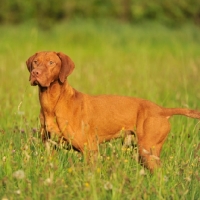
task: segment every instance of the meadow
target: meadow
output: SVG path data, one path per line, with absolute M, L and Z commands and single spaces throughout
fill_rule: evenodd
M 95 21 L 89 20 L 75 20 L 53 25 L 50 30 L 40 30 L 36 25 L 28 23 L 14 26 L 4 25 L 0 27 L 1 38 L 0 53 L 0 162 L 0 199 L 78 199 L 97 200 L 110 199 L 114 200 L 165 199 L 185 199 L 196 200 L 200 199 L 200 125 L 198 120 L 177 116 L 170 119 L 171 125 L 171 131 L 163 147 L 161 156 L 162 166 L 154 175 L 137 163 L 137 151 L 136 147 L 124 148 L 120 139 L 111 141 L 100 145 L 100 155 L 95 165 L 87 165 L 83 155 L 73 150 L 60 149 L 52 156 L 44 147 L 39 136 L 39 124 L 38 115 L 39 111 L 38 88 L 30 86 L 29 75 L 25 62 L 33 54 L 38 51 L 47 50 L 60 51 L 70 56 L 74 62 L 76 67 L 68 79 L 70 84 L 79 91 L 93 95 L 100 94 L 115 94 L 139 97 L 150 100 L 165 107 L 187 107 L 200 110 L 200 92 L 199 88 L 200 58 L 200 29 L 194 25 L 188 24 L 182 26 L 170 28 L 156 23 L 146 23 L 134 25 L 112 21 Z

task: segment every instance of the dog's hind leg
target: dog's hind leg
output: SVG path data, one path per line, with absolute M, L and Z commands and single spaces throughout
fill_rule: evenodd
M 140 160 L 144 166 L 148 168 L 152 172 L 157 168 L 160 166 L 160 153 L 162 149 L 163 144 L 170 130 L 170 124 L 167 118 L 161 117 L 149 117 L 144 121 L 143 128 L 143 133 L 141 137 L 140 136 L 138 144 L 139 146 L 139 154 Z

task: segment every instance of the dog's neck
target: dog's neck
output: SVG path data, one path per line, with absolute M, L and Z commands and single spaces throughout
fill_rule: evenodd
M 64 83 L 62 83 L 58 80 L 52 82 L 49 87 L 43 87 L 39 86 L 39 96 L 40 102 L 42 109 L 47 111 L 48 112 L 54 112 L 55 108 L 57 104 L 61 99 L 65 98 L 65 100 L 69 100 L 73 95 L 74 97 L 75 90 L 71 87 L 67 81 L 66 79 Z M 62 95 L 65 94 L 64 96 Z

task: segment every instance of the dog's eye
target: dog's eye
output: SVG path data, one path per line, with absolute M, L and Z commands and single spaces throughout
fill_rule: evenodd
M 37 60 L 34 60 L 33 63 L 37 64 Z
M 53 61 L 49 61 L 49 63 L 51 66 L 54 62 Z

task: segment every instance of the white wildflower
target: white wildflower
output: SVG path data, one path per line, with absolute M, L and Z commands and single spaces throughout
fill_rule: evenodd
M 4 198 L 3 196 L 1 200 L 8 200 L 8 199 L 5 195 Z
M 107 190 L 112 190 L 113 186 L 108 180 L 104 185 L 104 188 Z
M 19 195 L 21 194 L 21 191 L 19 190 L 15 190 L 17 191 L 13 192 Z
M 5 162 L 6 162 L 6 156 L 3 156 L 2 161 Z
M 17 170 L 19 171 L 15 171 L 13 174 L 13 177 L 17 179 L 24 179 L 25 178 L 25 174 L 23 170 Z
M 44 185 L 51 185 L 52 183 L 52 179 L 51 178 L 47 178 L 46 180 L 45 178 Z
M 168 182 L 169 178 L 167 176 L 163 176 L 165 177 L 163 178 L 165 182 Z
M 143 176 L 147 174 L 146 173 L 144 169 L 141 169 L 139 173 L 142 177 Z

